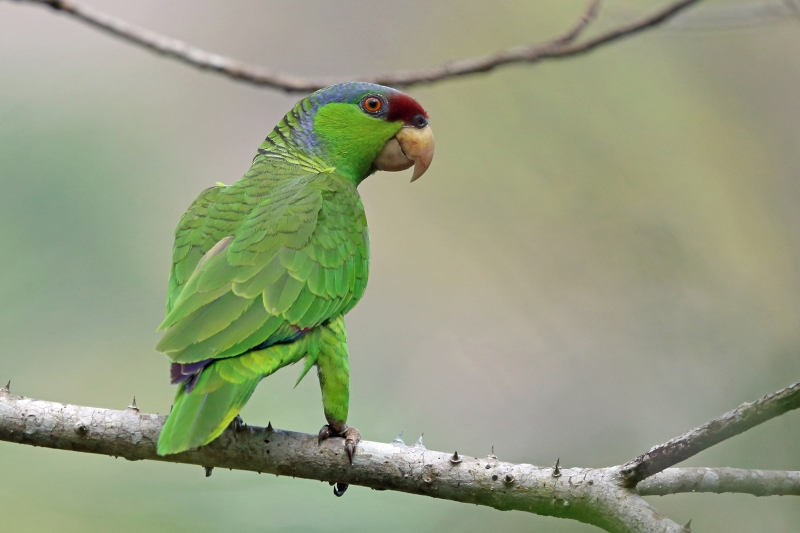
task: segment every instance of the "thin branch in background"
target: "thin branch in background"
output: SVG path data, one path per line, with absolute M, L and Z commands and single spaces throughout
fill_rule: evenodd
M 737 30 L 760 27 L 785 22 L 800 22 L 800 0 L 780 0 L 771 3 L 757 2 L 695 9 L 689 14 L 671 20 L 665 25 L 664 30 L 683 31 L 714 31 Z M 632 15 L 630 9 L 613 9 L 613 15 L 626 18 Z
M 744 4 L 697 10 L 683 20 L 677 20 L 668 25 L 669 30 L 698 30 L 702 31 L 715 30 L 733 30 L 751 27 L 755 27 L 784 22 L 800 22 L 800 3 L 796 3 L 796 0 L 783 0 L 776 4 L 757 3 Z
M 533 64 L 547 59 L 558 59 L 582 55 L 594 49 L 664 23 L 701 0 L 683 0 L 672 2 L 651 14 L 582 42 L 576 40 L 596 17 L 600 8 L 601 0 L 592 0 L 577 23 L 567 32 L 560 37 L 539 43 L 513 47 L 491 54 L 446 62 L 442 65 L 416 70 L 407 70 L 384 74 L 349 77 L 363 81 L 398 87 L 408 87 L 493 70 L 501 66 L 519 63 Z M 203 50 L 177 39 L 165 36 L 96 10 L 81 3 L 67 0 L 14 0 L 20 2 L 44 5 L 74 17 L 94 27 L 142 47 L 201 69 L 209 70 L 236 80 L 283 91 L 307 93 L 346 79 L 338 77 L 320 78 L 307 78 L 276 72 L 262 67 L 249 65 L 231 58 Z
M 636 487 L 637 493 L 642 496 L 666 495 L 691 492 L 696 493 L 745 493 L 757 496 L 785 496 L 789 495 L 800 496 L 800 471 L 786 471 L 756 470 L 729 468 L 691 468 L 669 468 L 640 482 Z
M 582 33 L 596 18 L 599 12 L 601 5 L 601 0 L 592 0 L 583 14 L 576 24 L 567 32 L 559 38 L 553 40 L 552 42 L 558 44 L 567 44 L 572 42 L 579 37 Z
M 752 403 L 744 403 L 736 409 L 725 414 L 661 445 L 655 447 L 622 466 L 621 473 L 631 488 L 641 481 L 702 451 L 716 444 L 794 409 L 800 408 L 800 381 L 777 392 L 767 395 Z
M 563 37 L 536 44 L 513 47 L 494 54 L 455 61 L 438 66 L 416 71 L 402 71 L 392 74 L 379 75 L 371 79 L 367 77 L 366 81 L 404 87 L 424 83 L 430 83 L 449 78 L 471 74 L 491 71 L 501 66 L 517 63 L 533 64 L 548 59 L 559 59 L 583 55 L 599 47 L 634 35 L 664 23 L 701 0 L 683 0 L 671 3 L 649 15 L 627 24 L 622 25 L 585 41 L 572 40 L 564 42 Z

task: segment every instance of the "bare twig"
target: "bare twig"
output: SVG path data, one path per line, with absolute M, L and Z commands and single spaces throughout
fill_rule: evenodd
M 567 32 L 559 38 L 554 39 L 552 42 L 556 44 L 567 44 L 572 42 L 579 37 L 586 28 L 594 21 L 598 14 L 601 6 L 602 0 L 592 0 L 583 14 L 576 24 Z
M 780 415 L 800 407 L 800 381 L 773 394 L 767 395 L 752 403 L 745 403 L 737 408 L 678 437 L 656 447 L 623 465 L 621 471 L 626 480 L 627 485 L 632 487 L 644 479 L 684 460 L 716 444 Z
M 689 492 L 720 493 L 744 493 L 760 496 L 791 495 L 800 496 L 800 471 L 779 471 L 726 468 L 669 468 L 639 483 L 636 488 L 638 494 L 643 496 L 675 494 Z
M 475 458 L 461 454 L 453 461 L 454 454 L 427 450 L 421 445 L 410 446 L 364 441 L 360 443 L 351 466 L 347 460 L 341 439 L 331 439 L 318 445 L 318 436 L 247 425 L 239 430 L 229 429 L 218 439 L 199 450 L 159 458 L 154 446 L 166 417 L 143 413 L 131 408 L 121 411 L 75 406 L 18 397 L 0 391 L 0 440 L 45 447 L 123 457 L 130 460 L 155 460 L 200 465 L 205 473 L 216 467 L 262 472 L 397 491 L 488 506 L 505 510 L 512 509 L 577 520 L 619 533 L 682 532 L 681 527 L 661 515 L 633 491 L 620 485 L 617 468 L 586 469 L 561 467 L 559 476 L 554 476 L 554 468 L 502 462 L 495 457 Z
M 669 3 L 656 12 L 582 42 L 577 42 L 578 38 L 595 18 L 600 8 L 600 0 L 592 0 L 577 23 L 566 33 L 556 38 L 540 43 L 513 47 L 491 54 L 447 62 L 441 65 L 417 70 L 407 70 L 377 75 L 357 76 L 358 80 L 399 87 L 407 87 L 472 74 L 491 71 L 501 66 L 517 63 L 535 63 L 543 60 L 578 56 L 604 45 L 638 33 L 671 19 L 700 0 L 682 0 Z M 171 38 L 98 11 L 81 3 L 68 0 L 15 0 L 17 1 L 44 5 L 77 18 L 86 23 L 137 45 L 178 60 L 197 68 L 209 70 L 236 80 L 283 91 L 308 93 L 325 86 L 344 80 L 344 78 L 306 78 L 280 73 L 261 67 L 246 64 L 231 58 L 203 50 L 177 39 Z
M 691 15 L 670 22 L 667 27 L 672 30 L 680 30 L 684 31 L 733 30 L 783 22 L 797 22 L 800 18 L 800 2 L 796 0 L 782 0 L 776 3 L 766 3 L 762 2 L 739 4 L 694 10 Z

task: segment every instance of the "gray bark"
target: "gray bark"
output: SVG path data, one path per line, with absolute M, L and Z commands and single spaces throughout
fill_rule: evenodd
M 779 471 L 726 468 L 675 468 L 667 469 L 639 483 L 636 488 L 639 495 L 665 495 L 689 492 L 718 493 L 747 493 L 757 496 L 800 495 L 800 471 Z
M 646 453 L 622 465 L 622 474 L 626 479 L 627 486 L 634 487 L 641 481 L 702 451 L 716 444 L 794 409 L 800 408 L 800 381 L 781 390 L 763 397 L 753 402 L 746 402 L 729 412 L 663 444 L 654 447 Z

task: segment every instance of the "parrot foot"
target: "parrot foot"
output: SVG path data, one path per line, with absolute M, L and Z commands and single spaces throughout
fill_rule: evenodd
M 341 437 L 345 439 L 344 443 L 350 464 L 352 465 L 353 457 L 357 446 L 361 439 L 360 432 L 355 428 L 346 426 L 345 424 L 327 424 L 319 430 L 318 441 L 319 443 L 331 437 Z M 333 492 L 335 496 L 340 497 L 343 495 L 349 486 L 347 483 L 335 482 L 329 483 L 334 486 Z
M 321 428 L 318 437 L 318 442 L 322 443 L 322 441 L 332 437 L 341 437 L 345 439 L 344 446 L 347 453 L 350 464 L 352 465 L 353 459 L 357 446 L 361 439 L 361 434 L 356 428 L 346 426 L 345 424 L 341 424 L 339 429 L 330 424 L 327 424 Z

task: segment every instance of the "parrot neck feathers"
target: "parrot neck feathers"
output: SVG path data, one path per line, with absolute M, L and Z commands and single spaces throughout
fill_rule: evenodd
M 285 115 L 260 146 L 256 157 L 280 160 L 317 172 L 330 172 L 334 169 L 356 185 L 373 172 L 372 163 L 384 146 L 402 127 L 402 122 L 396 121 L 390 122 L 366 115 L 355 103 L 327 102 L 316 93 L 299 101 L 290 112 Z

